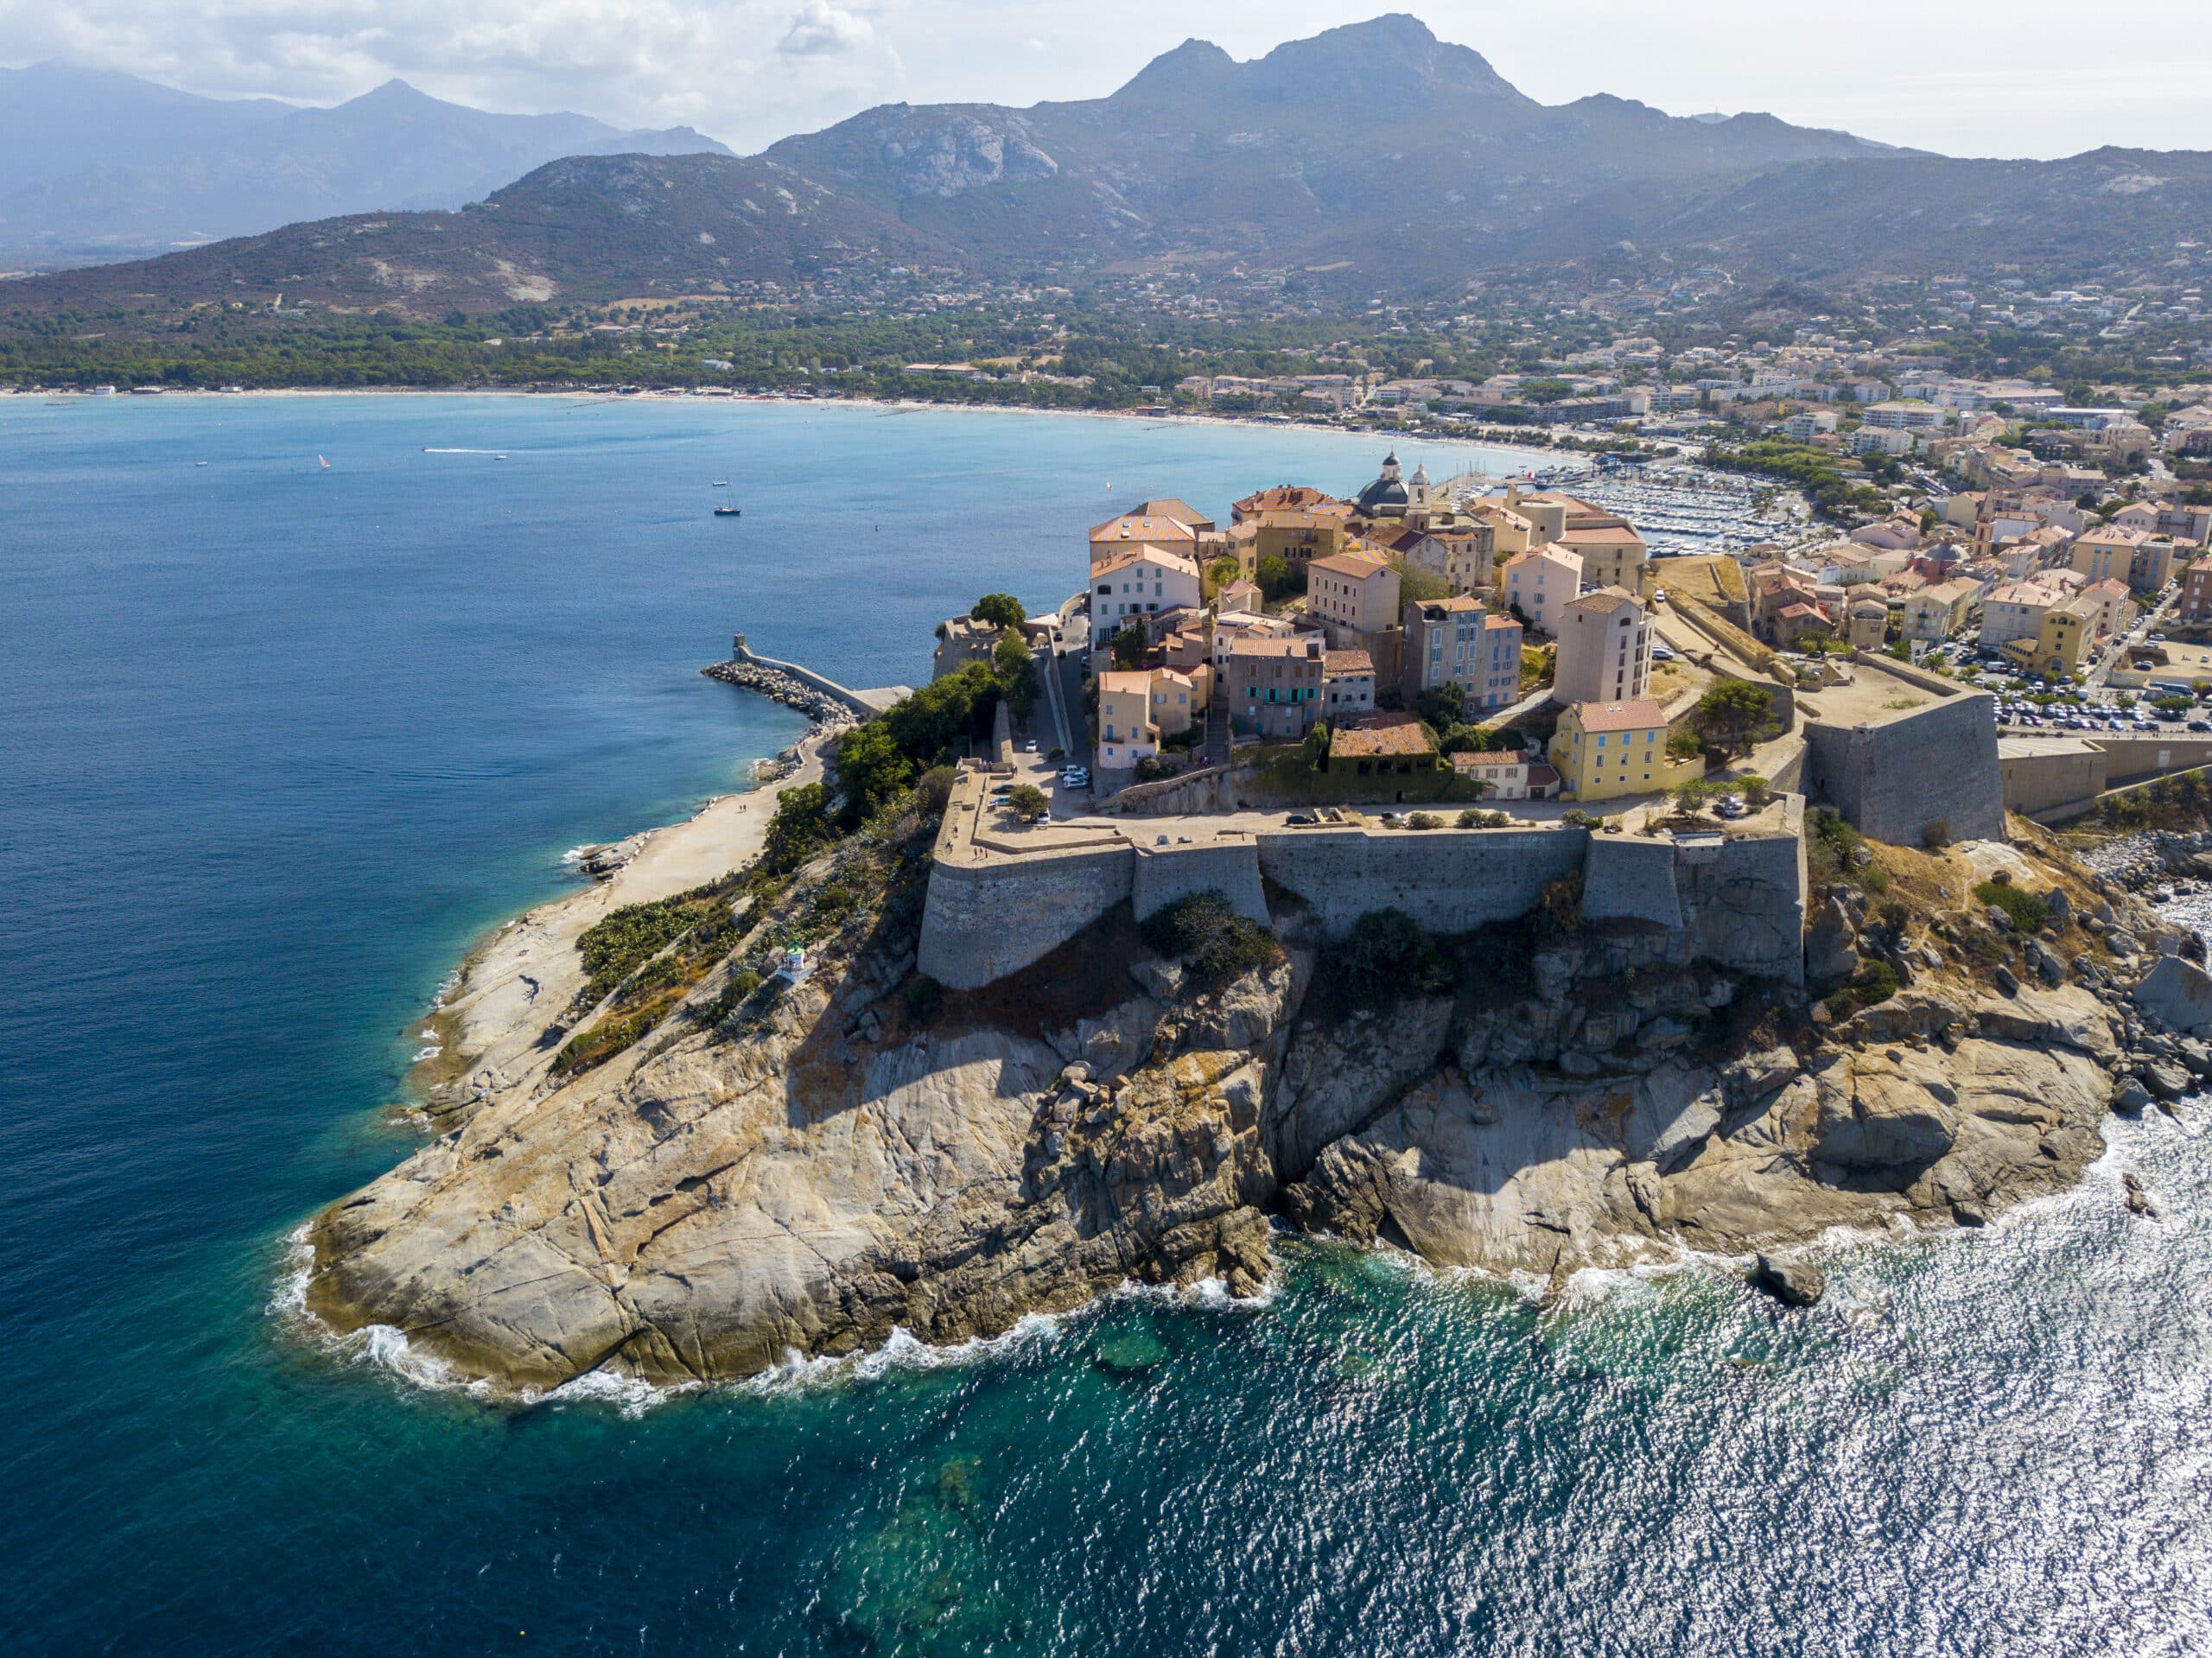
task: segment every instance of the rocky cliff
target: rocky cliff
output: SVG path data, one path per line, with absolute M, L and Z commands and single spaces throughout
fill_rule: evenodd
M 310 1305 L 337 1328 L 389 1324 L 460 1373 L 540 1388 L 598 1369 L 661 1381 L 743 1376 L 797 1355 L 848 1353 L 881 1343 L 895 1325 L 936 1342 L 1002 1331 L 1027 1312 L 1071 1307 L 1128 1280 L 1255 1289 L 1270 1270 L 1273 1228 L 1284 1223 L 1401 1245 L 1438 1264 L 1551 1274 L 1707 1249 L 1732 1255 L 1804 1241 L 1834 1225 L 1980 1223 L 2011 1204 L 2067 1185 L 2097 1153 L 2117 1070 L 2159 1038 L 2118 995 L 2137 963 L 2091 916 L 1995 947 L 1974 908 L 1966 854 L 1909 854 L 1928 891 L 1882 919 L 1854 893 L 1825 955 L 1866 987 L 1865 962 L 1891 962 L 1901 989 L 1812 1004 L 1765 983 L 1675 962 L 1663 930 L 1621 922 L 1496 928 L 1426 946 L 1422 962 L 1382 991 L 1301 916 L 1279 918 L 1280 955 L 1217 988 L 1145 948 L 1124 906 L 1011 982 L 950 995 L 912 973 L 919 896 L 911 863 L 860 902 L 852 855 L 837 852 L 810 864 L 683 1003 L 617 1064 L 490 1095 L 466 1121 L 317 1220 Z M 741 978 L 772 938 L 814 937 L 800 982 Z M 2073 948 L 2078 966 L 2023 983 L 2005 964 Z

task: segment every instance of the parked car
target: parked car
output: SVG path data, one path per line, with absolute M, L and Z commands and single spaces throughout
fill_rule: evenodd
M 1724 796 L 1716 804 L 1715 810 L 1723 819 L 1734 819 L 1745 816 L 1748 809 L 1741 798 L 1732 796 Z
M 1319 821 L 1313 814 L 1304 812 L 1294 812 L 1287 815 L 1285 820 L 1287 826 L 1302 826 L 1316 824 Z

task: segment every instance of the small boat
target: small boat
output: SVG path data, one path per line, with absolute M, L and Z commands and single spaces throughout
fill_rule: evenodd
M 728 486 L 728 480 L 714 480 L 712 486 L 717 488 L 725 488 Z
M 194 461 L 195 467 L 206 467 L 209 463 L 204 460 Z
M 713 516 L 722 516 L 737 517 L 741 516 L 741 509 L 735 505 L 721 504 L 715 505 L 713 510 Z

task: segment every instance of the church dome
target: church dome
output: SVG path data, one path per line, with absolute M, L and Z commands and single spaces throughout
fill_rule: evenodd
M 1370 516 L 1404 508 L 1409 502 L 1408 492 L 1400 475 L 1400 462 L 1393 451 L 1385 458 L 1380 476 L 1357 496 L 1356 505 L 1362 512 Z

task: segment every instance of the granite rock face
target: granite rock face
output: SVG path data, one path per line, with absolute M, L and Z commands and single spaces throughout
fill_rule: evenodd
M 994 1029 L 916 1032 L 884 1014 L 899 975 L 857 968 L 833 989 L 826 972 L 787 994 L 766 1027 L 733 1040 L 711 1030 L 685 1035 L 612 1086 L 573 1085 L 546 1098 L 499 1101 L 320 1219 L 309 1303 L 334 1325 L 391 1324 L 458 1370 L 543 1388 L 599 1368 L 659 1381 L 747 1375 L 796 1353 L 839 1353 L 880 1344 L 895 1324 L 933 1342 L 996 1333 L 1030 1311 L 1074 1306 L 1128 1279 L 1184 1282 L 1214 1277 L 1249 1293 L 1271 1267 L 1263 1204 L 1274 1188 L 1258 1133 L 1298 975 L 1289 962 L 1178 1018 L 1138 996 L 1108 1017 L 1043 1041 Z M 1232 1049 L 1203 1046 L 1210 1027 L 1226 1023 L 1250 1040 Z M 882 1035 L 860 1037 L 874 1011 Z
M 919 1020 L 904 995 L 912 956 L 835 943 L 781 999 L 715 1024 L 678 1012 L 622 1061 L 558 1087 L 495 1092 L 464 1123 L 318 1219 L 308 1305 L 338 1329 L 388 1324 L 459 1373 L 541 1388 L 596 1369 L 662 1382 L 744 1376 L 800 1355 L 849 1353 L 879 1345 L 896 1326 L 937 1343 L 1003 1331 L 1027 1312 L 1071 1308 L 1128 1280 L 1255 1288 L 1271 1268 L 1270 1211 L 1310 1228 L 1402 1246 L 1440 1265 L 1548 1274 L 1667 1258 L 1686 1247 L 1738 1255 L 1902 1217 L 1975 1223 L 2019 1199 L 2063 1187 L 2096 1155 L 2120 1045 L 2104 1003 L 2079 984 L 1979 998 L 1916 986 L 1835 1027 L 1734 1042 L 1728 1030 L 1760 1028 L 1770 989 L 1675 960 L 1663 933 L 1625 928 L 1536 950 L 1509 981 L 1349 1009 L 1312 990 L 1319 969 L 1304 948 L 1208 994 L 1169 969 L 1116 974 L 1067 1013 L 1021 1019 L 1008 1007 Z
M 2135 1001 L 2142 1009 L 2173 1031 L 2193 1034 L 2212 1029 L 2212 974 L 2177 956 L 2163 956 L 2134 991 Z

